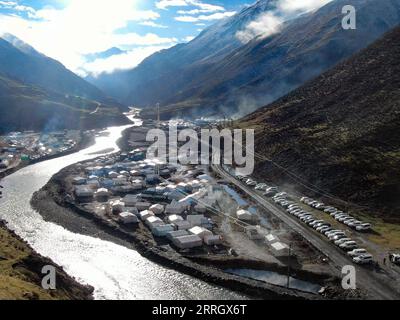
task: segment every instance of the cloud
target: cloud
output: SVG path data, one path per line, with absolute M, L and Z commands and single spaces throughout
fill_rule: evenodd
M 170 28 L 168 26 L 156 23 L 153 21 L 144 21 L 139 23 L 140 25 L 152 27 L 157 28 L 164 28 L 162 29 Z
M 218 20 L 235 15 L 237 13 L 234 11 L 228 11 L 220 13 L 215 13 L 210 15 L 190 16 L 190 15 L 174 17 L 176 21 L 185 22 L 190 22 L 207 21 L 211 21 Z
M 84 63 L 78 72 L 80 74 L 83 76 L 90 74 L 96 77 L 102 73 L 110 73 L 117 70 L 124 70 L 131 69 L 135 67 L 143 61 L 148 56 L 161 50 L 169 48 L 171 46 L 147 46 L 133 49 L 126 53 L 115 55 L 105 59 L 98 59 L 93 62 L 88 63 Z
M 280 0 L 277 6 L 278 10 L 282 11 L 286 13 L 292 13 L 297 11 L 304 12 L 305 12 L 317 9 L 328 3 L 332 1 L 333 0 L 304 0 L 300 1 L 296 0 Z
M 184 38 L 183 41 L 184 42 L 189 42 L 193 40 L 194 38 L 195 40 L 195 36 L 188 36 Z
M 5 32 L 13 34 L 46 55 L 60 61 L 73 71 L 78 71 L 85 62 L 84 55 L 88 53 L 101 52 L 115 46 L 127 46 L 127 51 L 135 47 L 148 46 L 154 47 L 159 45 L 168 46 L 176 42 L 176 38 L 164 38 L 152 33 L 141 35 L 134 33 L 123 31 L 131 22 L 149 24 L 153 21 L 156 26 L 156 20 L 160 18 L 160 13 L 150 10 L 140 10 L 136 8 L 137 0 L 68 0 L 63 8 L 57 8 L 50 6 L 46 6 L 35 11 L 22 6 L 16 7 L 18 3 L 9 1 L 0 1 L 0 6 L 7 5 L 11 6 L 14 10 L 12 14 L 0 14 L 0 33 Z M 28 11 L 28 16 L 18 14 L 19 10 Z M 146 49 L 137 52 L 145 53 Z
M 275 9 L 262 14 L 248 24 L 244 29 L 237 32 L 236 36 L 242 43 L 246 43 L 255 38 L 265 38 L 280 32 L 283 23 L 289 19 L 306 12 L 319 8 L 334 0 L 277 0 L 275 4 Z
M 180 14 L 190 14 L 209 13 L 221 11 L 225 11 L 225 8 L 221 6 L 212 4 L 204 3 L 198 0 L 160 0 L 155 3 L 155 4 L 158 9 L 166 10 L 170 7 L 186 7 L 191 6 L 196 7 L 199 9 L 195 9 L 186 11 L 180 10 L 181 13 L 177 12 Z

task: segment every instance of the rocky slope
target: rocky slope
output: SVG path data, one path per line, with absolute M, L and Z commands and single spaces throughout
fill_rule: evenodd
M 378 6 L 375 0 L 335 0 L 318 10 L 286 22 L 278 33 L 266 38 L 258 37 L 243 45 L 237 38 L 237 32 L 245 29 L 248 23 L 274 9 L 273 1 L 262 0 L 230 18 L 222 21 L 207 29 L 191 42 L 174 47 L 151 56 L 133 70 L 106 75 L 91 80 L 103 90 L 126 103 L 142 106 L 153 106 L 158 101 L 165 109 L 165 116 L 197 115 L 244 115 L 280 97 L 332 67 L 341 61 L 362 49 L 377 39 L 384 33 L 400 23 L 400 3 L 395 0 L 381 0 Z M 342 7 L 349 4 L 354 5 L 357 11 L 357 30 L 342 30 Z M 150 114 L 155 109 L 149 109 Z
M 400 221 L 398 214 L 400 194 L 400 139 L 398 134 L 400 126 L 400 28 L 397 28 L 362 52 L 281 99 L 241 120 L 242 127 L 253 127 L 257 129 L 256 148 L 258 153 L 274 162 L 265 159 L 258 162 L 256 171 L 265 178 L 281 183 L 298 186 L 301 191 L 326 197 L 332 203 L 331 195 L 367 208 L 370 213 L 376 214 L 388 221 Z

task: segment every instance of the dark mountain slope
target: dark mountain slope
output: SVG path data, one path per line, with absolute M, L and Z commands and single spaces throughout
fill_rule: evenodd
M 57 130 L 66 128 L 73 129 L 83 129 L 100 128 L 112 125 L 128 124 L 127 119 L 121 114 L 119 110 L 107 105 L 102 105 L 96 113 L 92 113 L 100 105 L 95 101 L 89 100 L 48 91 L 41 88 L 22 83 L 15 79 L 11 79 L 0 73 L 0 133 L 18 130 Z
M 236 32 L 244 29 L 249 22 L 273 8 L 272 1 L 260 1 L 236 15 L 213 26 L 187 45 L 180 45 L 152 56 L 132 71 L 98 78 L 94 83 L 107 92 L 116 96 L 120 93 L 124 102 L 146 107 L 159 102 L 165 107 L 165 116 L 220 114 L 231 115 L 237 113 L 243 115 L 280 97 L 332 67 L 344 59 L 364 48 L 386 32 L 400 23 L 400 2 L 396 0 L 353 0 L 335 0 L 316 11 L 287 22 L 280 33 L 263 39 L 257 38 L 243 46 L 236 37 Z M 341 22 L 343 17 L 342 6 L 353 4 L 357 10 L 357 30 L 343 30 Z
M 271 159 L 309 183 L 346 201 L 368 206 L 380 213 L 385 213 L 384 218 L 399 221 L 398 212 L 400 201 L 400 28 L 396 28 L 364 51 L 276 102 L 252 114 L 241 121 L 241 126 L 257 128 L 256 144 L 257 152 Z M 261 175 L 278 182 L 299 185 L 283 171 L 268 161 L 258 163 L 256 171 Z M 310 194 L 309 190 L 301 188 Z
M 12 78 L 16 78 L 23 82 L 49 90 L 65 94 L 77 96 L 84 98 L 96 100 L 106 104 L 113 104 L 121 108 L 124 107 L 114 102 L 97 88 L 67 69 L 60 63 L 38 52 L 27 44 L 15 37 L 9 34 L 0 39 L 0 73 Z
M 146 59 L 137 67 L 132 70 L 120 71 L 110 74 L 103 74 L 96 78 L 89 77 L 88 80 L 115 98 L 124 103 L 150 107 L 158 101 L 162 101 L 179 91 L 184 89 L 188 81 L 198 73 L 203 74 L 206 70 L 208 65 L 218 63 L 226 55 L 243 45 L 235 36 L 237 31 L 243 29 L 250 22 L 255 19 L 262 13 L 273 8 L 271 0 L 263 0 L 245 9 L 234 17 L 222 20 L 203 31 L 200 35 L 190 42 L 185 44 L 181 44 L 154 54 Z M 188 77 L 181 74 L 193 69 Z

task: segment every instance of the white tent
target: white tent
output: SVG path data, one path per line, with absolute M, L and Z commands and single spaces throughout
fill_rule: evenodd
M 177 215 L 169 215 L 167 219 L 169 223 L 173 223 L 173 224 L 178 221 L 184 221 L 184 220 L 181 216 Z
M 139 214 L 140 219 L 143 221 L 144 221 L 150 217 L 154 216 L 154 213 L 153 212 L 148 210 L 143 210 L 145 211 L 141 211 Z
M 239 220 L 246 221 L 252 221 L 254 217 L 254 215 L 253 214 L 246 210 L 245 210 L 242 209 L 237 211 L 237 217 Z
M 150 209 L 154 214 L 158 215 L 163 213 L 164 211 L 164 206 L 160 204 L 155 204 L 151 206 Z
M 119 214 L 120 221 L 125 224 L 129 224 L 138 223 L 139 221 L 137 217 L 137 216 L 132 213 L 128 212 L 123 212 Z
M 107 197 L 109 196 L 109 192 L 108 189 L 105 188 L 101 188 L 97 190 L 95 194 L 96 197 Z
M 200 237 L 200 238 L 204 240 L 206 236 L 212 236 L 213 234 L 212 232 L 207 229 L 197 226 L 188 230 L 190 234 L 196 235 Z
M 149 216 L 149 217 L 145 219 L 145 222 L 148 227 L 152 228 L 159 225 L 164 225 L 164 223 L 160 218 L 153 216 Z M 171 231 L 174 229 L 170 230 Z

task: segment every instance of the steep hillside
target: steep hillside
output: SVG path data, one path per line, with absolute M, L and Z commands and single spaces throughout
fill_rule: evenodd
M 159 101 L 164 108 L 166 116 L 223 114 L 228 116 L 245 114 L 280 97 L 332 67 L 341 61 L 362 49 L 377 39 L 384 33 L 400 23 L 400 2 L 395 0 L 383 0 L 378 3 L 374 0 L 335 0 L 316 11 L 286 22 L 279 33 L 267 38 L 257 38 L 242 46 L 235 34 L 246 27 L 249 22 L 274 8 L 271 1 L 262 0 L 238 14 L 207 29 L 189 44 L 180 45 L 152 56 L 132 71 L 101 76 L 93 82 L 108 93 L 120 98 L 126 103 L 142 106 L 152 106 Z M 353 4 L 357 10 L 357 30 L 343 30 L 341 21 L 343 17 L 342 6 Z
M 257 129 L 256 144 L 257 152 L 275 163 L 266 160 L 258 162 L 256 172 L 260 175 L 275 182 L 296 186 L 308 194 L 316 193 L 331 202 L 330 194 L 349 202 L 368 207 L 369 213 L 374 213 L 391 221 L 400 221 L 399 211 L 400 201 L 400 93 L 400 28 L 396 28 L 364 51 L 276 102 L 252 114 L 241 121 L 242 127 L 253 127 Z M 300 184 L 304 183 L 314 189 L 318 188 L 324 192 L 313 192 Z M 287 169 L 283 170 L 277 164 Z
M 15 79 L 11 79 L 5 76 L 0 74 L 0 109 L 1 113 L 0 122 L 0 133 L 18 130 L 55 130 L 67 128 L 74 129 L 81 129 L 101 128 L 107 126 L 125 124 L 129 121 L 121 114 L 119 110 L 107 105 L 102 105 L 94 101 L 72 96 L 68 96 L 61 94 L 45 90 L 41 88 L 22 83 Z M 100 106 L 96 113 L 92 113 Z
M 112 104 L 122 109 L 125 108 L 109 98 L 100 90 L 64 67 L 61 63 L 46 56 L 40 53 L 30 46 L 19 39 L 7 33 L 0 38 L 0 73 L 12 78 L 17 78 L 22 82 L 41 87 L 54 92 L 82 97 L 82 98 L 96 100 L 106 104 Z
M 249 23 L 255 19 L 262 13 L 272 8 L 271 0 L 263 0 L 250 7 L 245 9 L 233 18 L 223 20 L 204 30 L 200 35 L 190 42 L 185 44 L 180 44 L 172 48 L 158 52 L 144 60 L 139 66 L 132 70 L 126 71 L 120 71 L 110 74 L 103 74 L 95 78 L 89 76 L 88 80 L 115 98 L 124 103 L 142 106 L 151 106 L 160 101 L 164 101 L 172 95 L 184 89 L 188 81 L 188 77 L 182 74 L 190 71 L 189 79 L 207 71 L 209 65 L 217 63 L 227 55 L 242 45 L 235 35 Z

